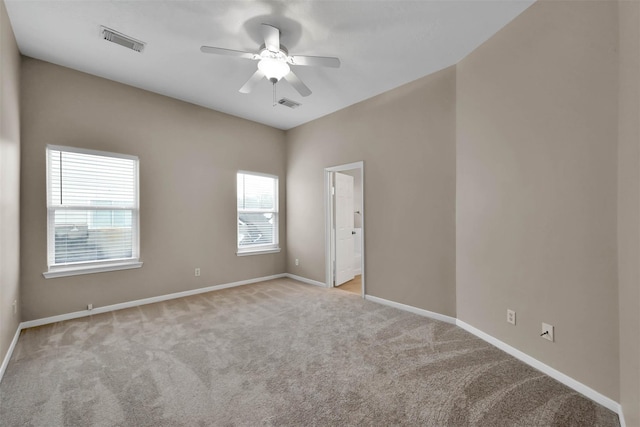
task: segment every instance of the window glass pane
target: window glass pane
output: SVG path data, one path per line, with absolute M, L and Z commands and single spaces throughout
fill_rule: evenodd
M 270 210 L 274 210 L 275 203 L 274 202 L 275 195 L 274 186 L 274 179 L 270 177 L 251 175 L 244 175 L 244 209 L 249 210 L 253 209 Z
M 243 247 L 255 245 L 263 245 L 274 244 L 274 228 L 276 216 L 272 213 L 240 213 L 238 223 L 238 243 L 239 247 Z
M 89 223 L 90 228 L 113 227 L 131 227 L 132 223 L 131 212 L 124 210 L 97 210 L 92 212 L 90 224 Z M 92 200 L 90 203 L 91 206 L 104 206 L 121 205 L 125 202 L 115 201 L 110 201 Z
M 96 228 L 111 227 L 112 223 L 112 211 L 93 211 L 91 214 L 92 219 L 91 224 L 91 228 Z
M 55 237 L 55 264 L 64 264 L 80 262 L 128 258 L 132 257 L 132 230 L 131 223 L 132 211 L 116 211 L 129 219 L 129 226 L 119 227 L 112 227 L 110 223 L 114 211 L 66 210 L 57 210 L 54 217 Z M 100 224 L 110 222 L 104 226 Z
M 127 159 L 64 151 L 50 150 L 49 169 L 50 190 L 49 199 L 50 206 L 61 205 L 81 206 L 103 202 L 113 204 L 115 200 L 121 205 L 127 207 L 135 207 L 136 201 L 136 184 L 136 160 Z
M 132 227 L 132 218 L 131 211 L 119 210 L 115 210 L 117 211 L 112 211 L 113 215 L 112 216 L 112 227 Z
M 238 232 L 238 248 L 249 248 L 253 246 L 277 246 L 278 240 L 277 232 L 278 226 L 277 210 L 278 206 L 277 193 L 277 185 L 278 179 L 274 177 L 242 173 L 238 173 L 237 180 Z
M 127 210 L 100 210 L 98 211 L 92 211 L 90 217 L 89 228 L 93 229 L 97 228 L 128 227 L 132 227 L 132 218 L 131 211 Z

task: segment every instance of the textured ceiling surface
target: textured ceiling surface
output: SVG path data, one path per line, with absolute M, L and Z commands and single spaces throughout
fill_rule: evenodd
M 112 1 L 4 0 L 22 54 L 282 129 L 289 129 L 442 69 L 458 62 L 532 4 L 534 0 L 468 0 L 415 1 L 402 0 L 296 1 L 188 1 L 184 0 Z M 294 55 L 337 56 L 342 64 L 340 68 L 292 66 L 293 70 L 313 93 L 303 98 L 284 80 L 276 85 L 278 99 L 286 97 L 302 104 L 297 110 L 272 104 L 272 85 L 265 79 L 248 95 L 237 91 L 256 70 L 257 63 L 251 60 L 201 53 L 200 46 L 205 45 L 255 52 L 263 42 L 260 27 L 263 22 L 281 29 L 281 43 Z M 101 39 L 100 26 L 105 26 L 147 43 L 144 52 L 138 53 Z

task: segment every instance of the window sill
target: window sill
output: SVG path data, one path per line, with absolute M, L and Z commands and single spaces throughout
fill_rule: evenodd
M 127 262 L 123 262 L 119 263 L 98 265 L 79 267 L 61 267 L 53 269 L 43 273 L 43 276 L 48 279 L 53 278 L 72 276 L 105 272 L 129 269 L 133 269 L 142 267 L 143 263 L 138 261 L 131 261 Z
M 274 253 L 278 253 L 282 250 L 279 248 L 269 248 L 267 249 L 255 249 L 239 251 L 237 252 L 237 256 L 246 256 L 257 255 Z

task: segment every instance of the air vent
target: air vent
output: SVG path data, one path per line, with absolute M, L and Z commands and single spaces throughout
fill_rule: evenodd
M 105 27 L 101 27 L 101 35 L 103 39 L 127 48 L 133 50 L 137 52 L 142 52 L 145 46 L 144 42 L 137 40 L 118 32 L 111 29 Z
M 293 109 L 298 108 L 301 104 L 286 98 L 283 98 L 278 101 L 279 104 Z

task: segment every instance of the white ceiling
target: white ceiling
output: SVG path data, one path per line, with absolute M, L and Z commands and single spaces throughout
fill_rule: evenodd
M 190 1 L 182 0 L 114 1 L 4 0 L 22 54 L 265 124 L 280 129 L 289 129 L 452 65 L 458 62 L 532 4 L 534 0 L 442 0 L 438 1 L 374 0 Z M 336 56 L 342 60 L 341 69 L 294 66 L 293 70 L 314 93 L 303 99 L 285 80 L 277 84 L 278 98 L 286 97 L 303 104 L 296 109 L 272 105 L 272 86 L 264 79 L 249 95 L 237 92 L 256 69 L 256 61 L 201 53 L 199 47 L 205 45 L 256 52 L 263 41 L 260 35 L 260 23 L 268 23 L 281 29 L 281 42 L 293 55 Z M 142 54 L 102 40 L 100 36 L 100 25 L 105 26 L 147 43 Z

